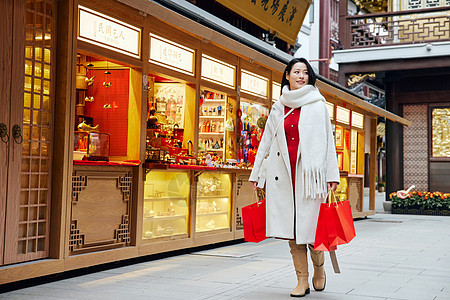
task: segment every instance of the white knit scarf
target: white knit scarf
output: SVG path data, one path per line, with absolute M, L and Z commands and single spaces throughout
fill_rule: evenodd
M 315 102 L 321 101 L 325 102 L 325 98 L 320 93 L 316 87 L 311 85 L 306 85 L 300 89 L 292 90 L 292 92 L 287 85 L 283 87 L 280 102 L 285 106 L 292 108 L 297 108 L 301 107 L 301 112 L 299 122 L 300 148 L 302 165 L 303 191 L 304 197 L 313 199 L 326 197 L 326 184 L 325 179 L 326 169 L 325 160 L 326 162 L 327 145 L 326 122 L 330 120 L 326 120 L 322 105 L 314 105 Z

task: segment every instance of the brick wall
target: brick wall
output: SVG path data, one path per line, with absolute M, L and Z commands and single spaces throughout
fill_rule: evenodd
M 404 105 L 403 110 L 403 117 L 412 122 L 412 125 L 404 127 L 404 145 L 403 149 L 404 163 L 404 187 L 405 189 L 412 185 L 416 186 L 415 190 L 428 191 L 428 114 L 427 105 Z

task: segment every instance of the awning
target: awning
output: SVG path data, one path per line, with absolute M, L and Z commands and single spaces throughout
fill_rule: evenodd
M 155 2 L 147 0 L 117 0 L 117 1 L 153 16 L 168 23 L 189 34 L 196 36 L 207 42 L 213 43 L 248 59 L 259 63 L 283 74 L 286 65 L 293 57 L 246 33 L 238 29 L 218 18 L 183 0 L 167 0 L 168 2 L 180 5 L 180 8 L 191 12 L 197 19 L 201 17 L 201 19 L 213 28 L 209 28 Z M 363 97 L 319 75 L 316 85 L 319 89 L 337 97 L 361 109 L 403 125 L 410 126 L 411 122 L 401 117 L 365 101 Z

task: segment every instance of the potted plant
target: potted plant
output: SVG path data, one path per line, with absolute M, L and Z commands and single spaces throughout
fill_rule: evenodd
M 385 183 L 383 182 L 379 182 L 377 185 L 378 191 L 381 192 L 385 192 Z

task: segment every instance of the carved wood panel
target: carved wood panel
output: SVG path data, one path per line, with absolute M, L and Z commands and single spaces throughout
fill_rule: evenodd
M 96 251 L 126 246 L 130 244 L 130 232 L 129 228 L 130 220 L 130 207 L 132 191 L 132 182 L 133 178 L 131 172 L 105 172 L 87 171 L 83 170 L 81 171 L 74 171 L 72 178 L 72 200 L 71 231 L 69 241 L 69 250 L 74 254 Z
M 348 178 L 348 197 L 353 212 L 359 212 L 363 211 L 363 178 Z
M 240 174 L 236 176 L 236 186 L 237 188 L 235 204 L 235 215 L 236 229 L 243 229 L 242 212 L 242 207 L 246 206 L 262 198 L 258 194 L 258 199 L 255 198 L 257 197 L 254 193 L 253 188 L 250 182 L 248 181 L 249 175 Z

